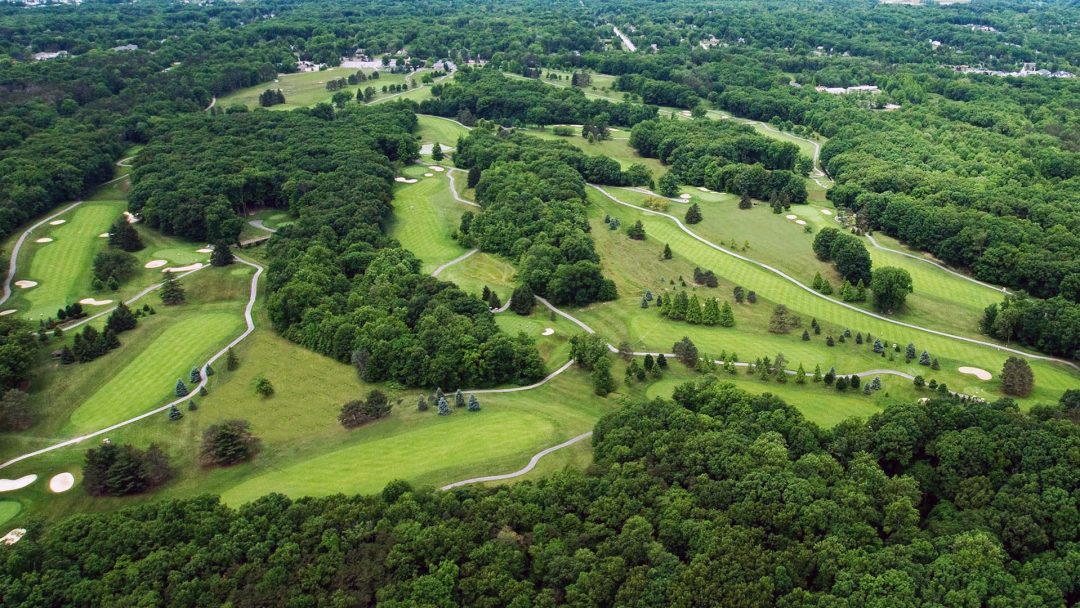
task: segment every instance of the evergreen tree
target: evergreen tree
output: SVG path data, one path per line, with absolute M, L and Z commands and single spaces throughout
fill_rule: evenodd
M 1025 397 L 1031 394 L 1034 386 L 1034 375 L 1027 361 L 1019 357 L 1011 356 L 1006 361 L 1002 370 L 1002 389 L 1005 394 L 1013 396 Z
M 108 238 L 110 247 L 114 247 L 129 252 L 141 251 L 144 247 L 136 228 L 123 216 L 116 220 L 110 228 Z
M 604 397 L 611 393 L 615 387 L 615 381 L 611 374 L 611 359 L 606 355 L 599 358 L 594 364 L 591 376 L 594 388 L 594 392 L 599 396 Z
M 478 398 L 473 394 L 469 396 L 467 410 L 471 412 L 475 412 L 480 411 L 480 404 Z
M 921 354 L 919 360 L 919 364 L 922 365 L 927 366 L 931 365 L 932 361 L 930 356 L 928 352 L 924 350 Z
M 668 366 L 667 362 L 666 357 L 663 353 L 659 353 L 657 357 L 656 363 L 658 368 L 662 370 L 666 370 Z
M 837 377 L 835 372 L 835 368 L 831 367 L 826 373 L 823 378 L 824 383 L 827 385 L 831 385 L 835 382 Z
M 747 292 L 746 298 L 748 302 L 752 304 L 756 303 L 757 299 L 757 296 L 755 290 L 751 290 Z
M 186 300 L 185 292 L 182 286 L 176 278 L 173 272 L 164 272 L 164 280 L 160 289 L 160 296 L 163 303 L 167 305 L 176 305 L 183 304 Z
M 418 411 L 422 412 L 426 412 L 428 409 L 428 404 L 423 394 L 418 397 L 418 402 L 417 407 Z
M 493 310 L 497 310 L 501 308 L 502 304 L 500 299 L 497 293 L 492 289 L 488 301 L 489 308 Z
M 197 384 L 202 381 L 201 374 L 198 368 L 192 368 L 189 375 L 189 381 L 193 384 Z
M 835 341 L 833 337 L 829 335 L 826 340 L 826 345 L 830 347 L 832 347 L 835 345 Z
M 861 333 L 861 332 L 856 334 L 855 342 L 860 345 L 863 344 L 863 337 Z
M 804 330 L 804 331 L 802 335 L 802 341 L 810 341 L 810 335 L 808 330 Z
M 845 391 L 848 387 L 849 382 L 847 378 L 843 376 L 835 379 L 835 387 L 837 391 Z
M 672 251 L 669 245 L 670 244 L 665 244 L 663 254 L 663 259 L 667 260 L 672 259 Z
M 234 260 L 234 256 L 229 243 L 227 239 L 218 239 L 213 246 L 210 261 L 211 265 L 218 267 L 225 266 L 232 264 Z
M 866 395 L 870 395 L 872 391 L 871 386 L 868 384 L 863 387 L 863 394 Z
M 194 400 L 190 400 L 188 403 L 188 410 L 191 411 L 196 411 L 198 408 L 197 404 Z
M 652 370 L 655 365 L 655 362 L 652 354 L 650 353 L 645 355 L 644 362 L 643 361 L 644 368 L 647 372 Z
M 227 350 L 226 359 L 226 367 L 228 371 L 234 371 L 239 368 L 240 361 L 234 352 L 231 348 Z
M 60 359 L 62 364 L 71 364 L 76 361 L 76 357 L 71 348 L 65 345 L 62 350 Z M 76 339 L 80 336 L 76 335 Z
M 697 203 L 692 203 L 689 207 L 684 217 L 686 224 L 692 225 L 702 221 L 702 216 L 700 208 Z
M 211 365 L 208 364 L 205 369 L 206 376 L 208 377 L 213 376 L 215 372 Z
M 741 196 L 739 201 L 738 208 L 744 210 L 752 208 L 753 204 L 749 194 L 744 192 Z
M 703 313 L 702 314 L 702 324 L 709 326 L 719 325 L 721 316 L 720 307 L 715 298 L 708 298 L 705 304 Z
M 658 182 L 658 191 L 660 195 L 669 198 L 677 197 L 679 193 L 679 187 L 678 180 L 670 170 L 661 177 Z
M 927 384 L 926 386 L 931 390 L 936 390 L 938 384 L 936 380 L 937 379 L 931 379 Z
M 685 291 L 679 291 L 675 297 L 670 316 L 675 319 L 682 320 L 686 319 L 689 301 Z
M 820 274 L 820 272 L 816 272 L 811 286 L 815 290 L 820 291 L 824 282 L 824 280 Z
M 454 407 L 459 408 L 464 408 L 466 405 L 466 401 L 462 391 L 459 389 L 455 391 L 454 398 Z
M 869 386 L 872 390 L 876 391 L 881 390 L 882 386 L 881 380 L 879 376 L 875 376 Z
M 189 390 L 185 384 L 182 379 L 178 378 L 175 387 L 175 395 L 178 397 L 183 397 L 189 395 Z
M 820 364 L 816 364 L 812 380 L 814 383 L 818 383 L 822 382 L 823 378 L 820 367 Z
M 800 363 L 796 371 L 795 378 L 795 383 L 800 384 L 806 384 L 806 372 L 802 364 Z
M 854 374 L 850 377 L 849 381 L 851 388 L 859 388 L 860 384 L 861 384 L 861 380 L 859 376 Z
M 685 320 L 691 324 L 698 324 L 702 323 L 703 317 L 702 308 L 698 298 L 695 293 L 688 299 Z
M 875 339 L 873 346 L 873 352 L 881 354 L 884 353 L 885 348 L 884 345 L 880 339 Z
M 444 158 L 444 154 L 441 146 L 439 142 L 435 142 L 432 147 L 431 157 L 435 161 L 442 161 Z
M 913 343 L 909 343 L 906 348 L 905 354 L 905 358 L 908 363 L 916 357 L 916 348 Z
M 106 323 L 106 328 L 110 329 L 118 333 L 136 328 L 137 321 L 131 310 L 125 303 L 121 302 L 109 316 Z
M 735 321 L 732 308 L 726 300 L 720 308 L 719 325 L 723 327 L 735 327 Z
M 921 388 L 925 386 L 925 382 L 924 378 L 920 375 L 916 375 L 913 380 L 913 385 L 917 388 Z
M 170 421 L 177 421 L 181 419 L 183 415 L 176 405 L 173 405 L 168 412 L 168 417 Z
M 931 364 L 931 368 L 934 370 L 940 370 L 940 364 L 937 358 L 935 356 L 932 360 Z
M 101 350 L 101 354 L 109 350 L 113 350 L 120 347 L 121 344 L 116 334 L 112 329 L 106 328 L 101 337 L 103 345 L 103 349 Z
M 206 387 L 207 386 L 201 386 L 199 390 L 199 396 L 204 397 L 208 395 L 208 391 Z
M 740 286 L 736 286 L 733 291 L 735 301 L 739 304 L 743 303 L 745 297 L 745 293 L 744 288 Z
M 536 302 L 534 293 L 527 284 L 523 284 L 515 289 L 511 295 L 510 306 L 511 310 L 520 315 L 527 315 L 531 314 Z
M 109 276 L 109 277 L 106 283 L 107 287 L 112 291 L 117 291 L 120 285 L 119 282 L 115 276 Z

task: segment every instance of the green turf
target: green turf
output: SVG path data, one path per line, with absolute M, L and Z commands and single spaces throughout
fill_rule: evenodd
M 528 134 L 544 139 L 559 140 L 565 141 L 577 147 L 590 155 L 605 155 L 619 162 L 624 170 L 633 164 L 644 164 L 651 172 L 656 181 L 667 172 L 667 168 L 657 159 L 640 156 L 628 143 L 629 131 L 612 130 L 613 139 L 591 142 L 580 136 L 580 128 L 575 128 L 575 134 L 571 136 L 557 136 L 551 128 L 542 130 L 536 129 L 527 130 Z
M 234 91 L 218 99 L 217 105 L 223 108 L 238 104 L 252 109 L 259 107 L 259 95 L 267 89 L 281 89 L 285 96 L 287 103 L 271 106 L 271 110 L 289 110 L 313 105 L 322 102 L 329 102 L 336 91 L 328 91 L 324 85 L 328 81 L 346 77 L 359 71 L 363 71 L 369 75 L 376 70 L 336 67 L 316 72 L 304 72 L 279 75 L 276 80 Z M 390 96 L 381 92 L 382 86 L 407 82 L 404 74 L 393 74 L 388 71 L 380 71 L 380 77 L 376 80 L 368 80 L 358 85 L 349 85 L 340 90 L 351 92 L 355 98 L 356 90 L 372 87 L 376 90 L 375 100 Z M 420 79 L 420 72 L 412 74 L 414 78 Z
M 437 141 L 444 149 L 448 146 L 456 146 L 457 138 L 467 136 L 469 129 L 447 118 L 418 114 L 418 128 L 417 133 L 422 143 L 433 143 Z
M 465 260 L 446 269 L 438 276 L 442 280 L 453 282 L 465 291 L 479 295 L 485 285 L 498 294 L 501 302 L 505 303 L 510 296 L 515 284 L 514 280 L 515 270 L 513 266 L 503 258 L 494 254 L 478 252 Z
M 844 373 L 886 366 L 947 381 L 951 388 L 992 399 L 999 396 L 1000 381 L 982 382 L 956 371 L 957 366 L 968 365 L 985 368 L 996 375 L 1008 355 L 1000 351 L 889 324 L 818 298 L 776 275 L 711 248 L 679 230 L 671 220 L 615 204 L 595 191 L 589 192 L 594 232 L 605 270 L 615 278 L 623 296 L 616 302 L 593 305 L 575 314 L 612 340 L 626 340 L 651 349 L 667 348 L 684 333 L 691 335 L 700 348 L 712 353 L 735 350 L 744 359 L 784 352 L 793 364 L 835 366 Z M 645 289 L 660 291 L 669 286 L 674 274 L 657 270 L 653 262 L 666 241 L 678 257 L 714 271 L 725 281 L 724 288 L 707 292 L 730 299 L 730 284 L 737 284 L 757 291 L 762 300 L 756 305 L 736 306 L 736 329 L 696 327 L 662 318 L 654 312 L 642 311 L 639 306 L 640 293 Z M 865 346 L 857 347 L 852 343 L 830 348 L 823 346 L 824 334 L 807 343 L 799 340 L 797 332 L 779 337 L 764 330 L 774 303 L 783 303 L 807 320 L 813 316 L 833 331 L 847 328 L 883 337 L 903 345 L 910 341 L 940 359 L 942 369 L 936 372 L 917 365 L 877 358 Z M 1076 384 L 1077 375 L 1056 364 L 1031 361 L 1036 374 L 1036 393 L 1025 402 L 1056 400 L 1062 390 Z M 623 233 L 608 234 L 599 220 L 606 213 L 622 219 L 624 225 L 640 218 L 649 236 L 645 242 L 630 242 Z M 753 244 L 747 255 L 756 255 Z
M 10 500 L 0 500 L 0 525 L 12 519 L 21 511 L 22 507 L 19 502 Z
M 99 237 L 124 210 L 123 202 L 88 202 L 59 217 L 56 221 L 65 220 L 63 224 L 55 226 L 47 224 L 36 230 L 24 241 L 15 280 L 29 280 L 38 282 L 37 286 L 24 290 L 12 284 L 13 296 L 3 307 L 18 309 L 23 317 L 33 320 L 54 315 L 57 309 L 80 299 L 91 295 L 92 266 L 94 255 L 107 246 L 107 239 Z M 54 238 L 52 243 L 36 243 L 37 238 Z
M 448 179 L 445 172 L 431 172 L 425 166 L 412 165 L 404 169 L 402 176 L 420 180 L 413 184 L 396 183 L 393 203 L 394 217 L 389 226 L 389 233 L 423 262 L 423 271 L 428 274 L 438 266 L 463 254 L 468 250 L 451 237 L 451 227 L 457 227 L 462 214 L 468 207 L 454 200 L 449 191 Z M 424 177 L 424 173 L 433 173 L 433 177 Z

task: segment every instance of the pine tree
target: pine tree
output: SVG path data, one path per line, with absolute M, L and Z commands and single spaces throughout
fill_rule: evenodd
M 720 308 L 715 298 L 710 298 L 706 301 L 702 315 L 702 323 L 707 326 L 714 326 L 719 324 L 721 315 Z
M 672 259 L 672 251 L 669 245 L 670 244 L 665 244 L 664 248 L 663 257 L 664 260 Z
M 866 395 L 870 395 L 872 391 L 871 386 L 868 384 L 864 386 L 863 390 L 863 394 Z
M 165 272 L 163 281 L 160 292 L 160 296 L 163 303 L 167 305 L 176 305 L 183 304 L 186 300 L 186 296 L 183 287 L 175 277 L 173 272 Z
M 1002 370 L 1002 389 L 1005 394 L 1015 396 L 1024 397 L 1028 396 L 1032 392 L 1034 385 L 1034 376 L 1029 364 L 1026 360 L 1015 356 L 1010 356 L 1006 361 Z
M 823 378 L 824 383 L 827 385 L 832 385 L 836 381 L 837 375 L 836 377 L 835 367 L 831 367 L 826 373 Z
M 190 400 L 188 403 L 188 410 L 191 411 L 196 411 L 198 408 L 197 404 L 194 400 Z
M 667 369 L 668 365 L 666 357 L 663 353 L 659 353 L 657 357 L 656 363 L 658 368 L 665 370 Z
M 178 397 L 183 397 L 189 395 L 189 390 L 185 384 L 182 379 L 178 378 L 175 387 L 175 395 Z
M 845 391 L 848 387 L 849 382 L 847 378 L 843 376 L 835 379 L 835 387 L 837 391 Z
M 675 319 L 682 320 L 686 318 L 689 301 L 685 291 L 681 291 L 676 294 L 675 300 L 672 306 L 671 317 Z
M 803 365 L 800 363 L 796 371 L 795 378 L 795 384 L 806 384 L 806 373 Z
M 925 386 L 925 382 L 924 378 L 920 375 L 916 375 L 913 380 L 913 385 L 917 388 L 921 388 Z
M 744 210 L 751 209 L 753 205 L 750 197 L 748 193 L 743 193 L 740 198 L 738 208 Z
M 199 390 L 199 396 L 204 397 L 208 395 L 208 391 L 206 387 L 205 386 L 201 386 Z
M 940 370 L 940 364 L 937 358 L 935 356 L 932 360 L 931 367 L 934 370 Z
M 466 405 L 466 401 L 462 391 L 459 389 L 455 391 L 454 398 L 454 407 L 459 408 L 464 408 Z
M 884 345 L 880 339 L 875 339 L 873 346 L 873 352 L 878 353 L 884 353 Z
M 745 290 L 740 286 L 736 286 L 733 291 L 735 301 L 739 304 L 743 303 L 745 296 Z
M 485 285 L 482 290 L 481 299 L 485 302 L 489 302 L 491 298 L 491 291 L 489 287 Z
M 213 246 L 210 261 L 211 265 L 218 267 L 225 266 L 232 264 L 234 260 L 234 256 L 229 243 L 227 239 L 218 239 Z
M 476 412 L 480 411 L 480 404 L 478 399 L 474 394 L 469 397 L 468 401 L 467 410 L 471 412 Z
M 811 285 L 814 290 L 820 291 L 824 282 L 824 280 L 820 274 L 820 272 L 816 272 L 813 280 Z
M 208 364 L 205 369 L 206 376 L 208 377 L 213 376 L 215 372 L 213 368 Z
M 755 291 L 754 290 L 750 290 L 749 292 L 748 290 L 746 297 L 748 302 L 752 304 L 756 303 L 757 299 L 757 295 Z
M 193 384 L 198 384 L 201 380 L 201 376 L 200 371 L 196 368 L 192 368 L 189 374 L 189 381 Z
M 879 376 L 875 376 L 869 386 L 873 391 L 881 390 L 882 386 L 881 380 Z
M 105 351 L 112 350 L 119 348 L 121 344 L 116 334 L 112 329 L 106 328 L 101 337 L 103 347 L 101 352 L 103 355 Z
M 684 217 L 686 224 L 692 225 L 701 222 L 703 218 L 699 207 L 697 203 L 692 203 L 688 209 Z
M 700 302 L 696 294 L 688 299 L 685 317 L 686 322 L 693 324 L 698 324 L 702 323 L 703 315 Z
M 428 404 L 423 394 L 418 397 L 418 402 L 417 407 L 418 411 L 423 412 L 428 411 Z
M 437 409 L 438 415 L 443 416 L 449 415 L 451 412 L 449 404 L 444 396 L 440 396 L 437 401 Z
M 930 356 L 928 352 L 924 350 L 921 354 L 919 360 L 919 364 L 922 365 L 927 366 L 931 365 L 932 361 Z
M 70 347 L 64 346 L 62 350 L 60 359 L 62 364 L 70 364 L 75 363 L 76 359 L 75 355 Z M 80 336 L 76 335 L 76 339 Z
M 227 350 L 226 361 L 226 367 L 228 371 L 234 371 L 239 368 L 240 362 L 234 351 L 233 352 L 231 348 Z
M 136 328 L 137 321 L 131 310 L 125 303 L 121 302 L 109 316 L 106 323 L 106 328 L 111 329 L 118 333 Z
M 652 370 L 655 365 L 655 362 L 652 354 L 646 354 L 643 364 L 644 368 L 647 372 Z
M 931 379 L 927 384 L 926 386 L 931 390 L 936 390 L 938 384 L 936 380 L 937 379 Z
M 857 375 L 852 375 L 849 380 L 851 388 L 859 388 L 861 381 L 860 377 Z
M 913 343 L 909 343 L 906 348 L 905 358 L 908 363 L 916 357 L 916 348 Z
M 180 420 L 183 416 L 182 412 L 178 409 L 176 405 L 173 405 L 168 412 L 168 417 L 170 421 L 176 421 Z
M 861 332 L 856 334 L 855 342 L 860 345 L 863 344 L 863 337 L 861 333 Z
M 719 325 L 723 327 L 735 327 L 735 321 L 732 308 L 726 300 L 720 308 Z
M 823 378 L 821 371 L 820 364 L 816 365 L 812 380 L 814 383 L 818 383 L 822 382 Z
M 502 305 L 499 297 L 496 292 L 492 290 L 489 297 L 488 301 L 489 309 L 496 310 L 500 309 Z
M 435 142 L 433 145 L 431 154 L 433 161 L 440 161 L 444 159 L 444 154 L 441 146 L 439 142 Z
M 826 345 L 830 347 L 832 347 L 835 345 L 835 341 L 833 337 L 829 335 L 826 340 Z
M 810 335 L 808 330 L 804 330 L 804 331 L 802 335 L 802 341 L 810 341 Z

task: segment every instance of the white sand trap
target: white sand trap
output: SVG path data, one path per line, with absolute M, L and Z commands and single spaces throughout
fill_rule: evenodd
M 197 270 L 203 267 L 203 264 L 199 263 L 194 263 L 189 265 L 180 267 L 173 267 L 165 268 L 162 272 L 184 272 L 188 271 Z
M 682 200 L 687 200 L 691 198 L 691 194 L 687 194 L 683 193 L 685 194 L 681 194 L 679 198 L 684 199 Z
M 7 310 L 0 311 L 0 316 L 6 316 L 12 314 L 13 314 L 18 311 L 15 309 L 5 309 Z
M 821 213 L 825 215 L 832 215 L 832 211 L 828 209 L 821 209 Z
M 49 480 L 49 489 L 55 493 L 62 493 L 71 489 L 74 485 L 74 477 L 72 473 L 66 472 L 55 475 Z
M 30 474 L 17 479 L 0 479 L 0 492 L 3 492 L 17 490 L 26 487 L 35 481 L 39 477 L 35 474 Z
M 796 224 L 805 226 L 808 223 L 805 221 L 800 219 L 795 221 Z
M 128 211 L 124 211 L 124 214 L 129 224 L 130 223 L 135 223 L 139 221 L 139 218 L 137 217 L 133 214 Z
M 27 530 L 24 528 L 15 528 L 10 531 L 0 539 L 0 543 L 9 546 L 18 542 L 26 534 Z
M 197 253 L 212 253 L 213 249 L 209 247 L 206 247 L 196 250 Z
M 709 192 L 711 191 L 707 188 L 702 186 L 697 188 L 699 189 L 698 190 L 702 192 Z
M 25 289 L 34 287 L 38 285 L 38 283 L 34 281 L 26 280 L 15 281 L 15 284 L 17 287 Z
M 430 173 L 424 173 L 424 177 L 433 177 L 434 175 L 435 174 L 428 172 Z
M 394 182 L 405 183 L 406 181 L 408 179 L 402 176 L 398 176 L 394 178 Z
M 36 243 L 49 243 L 54 241 L 54 239 L 49 237 L 43 237 L 35 240 Z
M 143 267 L 150 269 L 163 267 L 163 266 L 167 265 L 168 261 L 159 259 L 157 260 L 152 260 L 146 263 Z
M 61 225 L 67 222 L 65 221 L 67 220 L 59 219 L 61 220 L 55 220 L 48 223 L 51 225 Z
M 444 167 L 440 166 L 429 166 L 428 168 L 433 171 L 436 172 L 441 172 L 445 171 Z
M 92 298 L 84 298 L 80 300 L 79 299 L 79 303 L 85 305 L 100 306 L 110 304 L 114 301 L 112 300 L 99 300 Z
M 554 334 L 555 330 L 552 328 L 548 327 L 542 332 L 542 336 L 549 336 Z
M 974 375 L 980 380 L 987 381 L 992 379 L 992 374 L 984 369 L 964 366 L 958 368 L 959 373 Z
M 98 235 L 99 238 L 109 238 L 109 236 L 110 236 L 108 232 L 105 232 Z
M 797 216 L 793 214 L 789 214 L 784 217 L 789 220 L 794 220 L 798 217 Z

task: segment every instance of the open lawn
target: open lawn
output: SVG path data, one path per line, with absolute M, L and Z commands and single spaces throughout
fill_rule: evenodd
M 619 162 L 623 170 L 634 164 L 644 164 L 651 172 L 655 181 L 667 172 L 667 168 L 657 159 L 640 156 L 628 143 L 629 131 L 612 130 L 612 139 L 598 141 L 591 143 L 580 135 L 580 128 L 575 128 L 575 134 L 571 136 L 561 136 L 556 134 L 549 128 L 544 130 L 530 129 L 526 133 L 540 138 L 566 141 L 591 155 L 605 155 Z
M 0 500 L 0 525 L 15 517 L 21 511 L 22 507 L 19 502 L 10 500 Z
M 469 129 L 449 119 L 431 115 L 418 114 L 418 127 L 417 134 L 420 138 L 421 143 L 432 143 L 437 142 L 446 150 L 447 146 L 454 147 L 459 137 L 464 137 L 468 135 Z
M 449 182 L 445 172 L 430 172 L 425 165 L 409 165 L 402 172 L 402 176 L 419 180 L 412 184 L 396 183 L 394 190 L 394 217 L 389 227 L 389 233 L 423 262 L 422 270 L 429 274 L 438 266 L 468 251 L 450 236 L 459 223 L 461 216 L 469 207 L 455 201 L 449 191 Z M 424 173 L 433 173 L 433 177 L 424 177 Z
M 47 224 L 36 230 L 24 241 L 20 254 L 15 280 L 37 281 L 38 285 L 25 290 L 13 285 L 13 295 L 3 308 L 17 308 L 23 317 L 32 320 L 54 316 L 58 309 L 91 294 L 92 267 L 94 255 L 107 246 L 107 239 L 99 238 L 123 211 L 125 204 L 120 201 L 107 202 L 87 202 L 59 217 L 56 221 L 65 221 L 59 225 Z M 52 238 L 53 242 L 41 243 L 35 242 L 41 238 Z
M 336 67 L 316 72 L 303 72 L 288 74 L 280 74 L 277 80 L 234 91 L 218 99 L 217 105 L 223 108 L 227 108 L 232 105 L 242 105 L 252 109 L 259 107 L 259 95 L 268 89 L 281 89 L 287 102 L 268 108 L 274 110 L 288 110 L 315 105 L 321 102 L 329 102 L 336 91 L 328 91 L 325 86 L 328 81 L 344 78 L 361 70 L 369 75 L 376 70 Z M 376 92 L 375 100 L 393 95 L 389 93 L 382 93 L 382 86 L 406 83 L 406 75 L 380 71 L 380 77 L 374 80 L 370 79 L 357 85 L 349 85 L 340 90 L 349 92 L 355 97 L 357 89 L 374 88 Z M 411 75 L 419 82 L 420 72 Z

